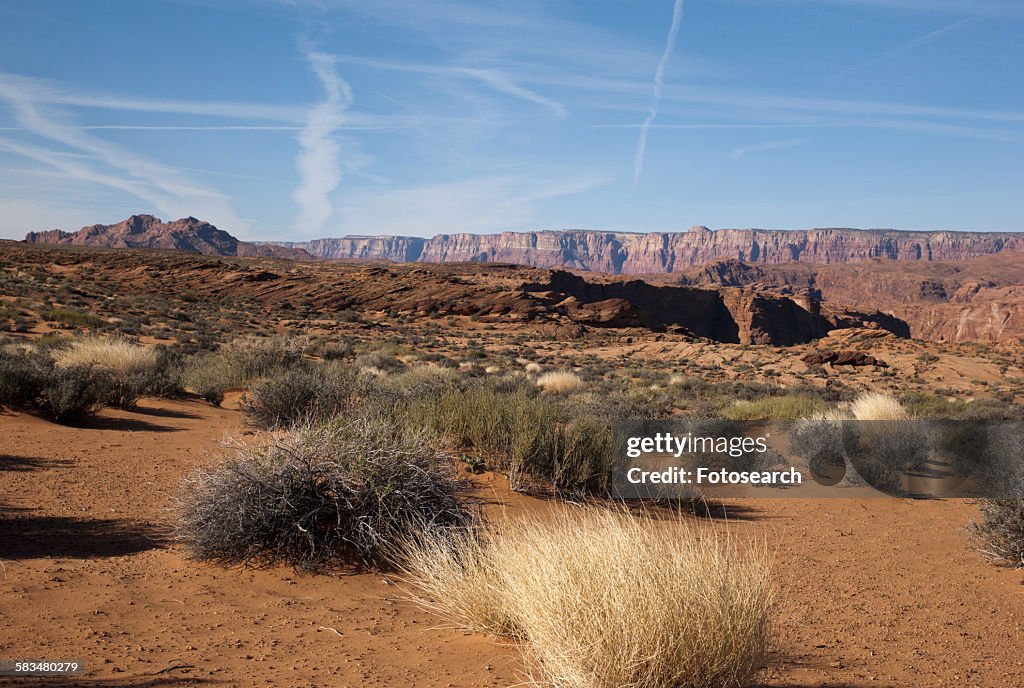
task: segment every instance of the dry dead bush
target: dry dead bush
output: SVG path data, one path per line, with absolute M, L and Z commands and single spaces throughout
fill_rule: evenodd
M 468 483 L 459 477 L 452 461 L 424 432 L 405 431 L 384 417 L 365 417 L 350 421 L 339 420 L 321 427 L 298 429 L 259 445 L 241 447 L 237 455 L 210 469 L 201 469 L 185 481 L 179 503 L 177 535 L 195 559 L 226 565 L 269 565 L 284 563 L 300 569 L 318 570 L 350 565 L 373 567 L 381 565 L 398 542 L 409 538 L 421 527 L 454 528 L 468 527 L 476 516 L 468 501 Z
M 462 530 L 453 535 L 435 531 L 406 546 L 399 557 L 418 602 L 462 626 L 519 640 L 540 673 L 537 683 L 578 688 L 704 688 L 745 685 L 763 665 L 771 634 L 770 609 L 772 594 L 767 551 L 762 545 L 741 546 L 736 540 L 687 527 L 684 523 L 594 508 L 563 507 L 553 515 L 521 518 L 473 534 Z
M 1006 498 L 1004 499 L 985 499 L 978 502 L 981 519 L 970 524 L 969 531 L 976 543 L 979 551 L 991 562 L 998 565 L 1019 568 L 1024 567 L 1024 498 Z
M 577 391 L 583 388 L 584 384 L 583 380 L 574 373 L 567 371 L 553 371 L 540 376 L 537 380 L 537 385 L 546 391 L 554 393 L 569 393 Z

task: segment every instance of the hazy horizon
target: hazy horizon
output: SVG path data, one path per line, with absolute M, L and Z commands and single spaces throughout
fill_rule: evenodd
M 511 6 L 491 1 L 321 0 L 174 0 L 163 3 L 45 1 L 0 7 L 0 238 L 20 239 L 29 231 L 117 223 L 135 212 L 171 220 L 194 215 L 246 240 L 302 241 L 324 237 L 556 231 L 565 228 L 635 233 L 685 231 L 695 223 L 717 228 L 892 228 L 902 231 L 1023 231 L 1024 139 L 1024 4 L 1011 0 L 964 3 L 951 0 L 653 0 L 625 5 L 607 0 L 528 0 Z

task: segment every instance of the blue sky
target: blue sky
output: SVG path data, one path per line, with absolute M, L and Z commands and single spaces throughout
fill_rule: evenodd
M 153 0 L 8 0 L 0 5 L 0 237 L 19 238 L 28 230 L 114 222 L 141 211 L 171 219 L 193 214 L 247 239 L 303 239 L 350 234 L 409 234 L 572 228 L 670 232 L 698 224 L 719 227 L 801 228 L 831 226 L 1024 231 L 1024 3 L 1017 0 L 522 0 L 503 2 L 456 0 Z

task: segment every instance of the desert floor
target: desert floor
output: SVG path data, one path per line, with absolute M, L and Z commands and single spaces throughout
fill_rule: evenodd
M 514 647 L 452 628 L 409 603 L 397 582 L 379 574 L 308 576 L 287 569 L 228 571 L 191 562 L 166 537 L 173 495 L 183 474 L 215 457 L 224 438 L 249 439 L 238 410 L 189 401 L 145 400 L 135 412 L 105 410 L 85 426 L 63 427 L 26 415 L 0 414 L 0 502 L 8 515 L 0 521 L 0 658 L 84 659 L 90 674 L 71 683 L 90 686 L 511 686 L 526 681 L 529 669 Z M 963 501 L 855 500 L 806 501 L 775 499 L 728 504 L 729 520 L 706 525 L 768 539 L 776 549 L 778 639 L 762 678 L 764 686 L 1024 686 L 1024 587 L 1021 572 L 993 568 L 969 547 L 964 529 L 976 510 Z M 521 510 L 549 508 L 545 502 L 510 494 L 499 477 L 488 476 L 480 488 L 510 516 Z M 10 679 L 2 685 L 45 685 L 33 679 Z

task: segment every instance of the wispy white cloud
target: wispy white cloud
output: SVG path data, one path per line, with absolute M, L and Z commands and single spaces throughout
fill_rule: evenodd
M 319 232 L 332 213 L 333 209 L 330 195 L 340 183 L 342 176 L 342 166 L 339 159 L 340 145 L 333 135 L 344 122 L 345 112 L 353 102 L 352 90 L 348 83 L 338 75 L 333 56 L 307 49 L 306 54 L 311 68 L 325 90 L 327 98 L 309 111 L 305 125 L 297 137 L 301 148 L 295 162 L 301 180 L 293 193 L 294 200 L 298 203 L 300 211 L 296 221 L 296 230 L 304 232 Z
M 30 93 L 34 102 L 38 104 L 59 105 L 103 110 L 195 115 L 234 119 L 272 121 L 298 123 L 303 119 L 305 108 L 298 105 L 273 105 L 257 103 L 222 102 L 130 97 L 69 89 L 64 86 L 45 79 L 0 72 L 0 88 Z
M 443 76 L 468 78 L 482 83 L 493 90 L 515 98 L 541 106 L 560 119 L 565 118 L 568 114 L 568 110 L 563 104 L 527 88 L 501 71 L 493 68 L 486 68 L 408 63 L 345 55 L 336 55 L 337 61 L 376 69 Z
M 362 190 L 356 194 L 350 194 L 339 203 L 337 228 L 332 233 L 337 236 L 348 234 L 400 234 L 426 236 L 442 233 L 487 232 L 528 228 L 540 222 L 550 227 L 550 216 L 542 220 L 538 217 L 538 208 L 543 201 L 583 192 L 602 186 L 610 181 L 610 176 L 569 173 L 556 178 L 509 174 L 412 186 Z
M 859 65 L 852 66 L 827 78 L 826 82 L 839 80 L 866 67 L 883 62 L 933 42 L 949 34 L 984 20 L 985 17 L 974 16 L 957 21 L 917 37 L 883 53 Z
M 498 91 L 541 106 L 547 109 L 560 119 L 568 116 L 568 111 L 564 105 L 540 94 L 530 90 L 516 83 L 500 72 L 492 69 L 458 68 L 453 71 L 459 74 L 464 74 L 481 81 Z
M 648 132 L 657 115 L 658 107 L 662 97 L 664 74 L 665 70 L 675 48 L 682 17 L 683 0 L 675 0 L 672 19 L 666 42 L 666 46 L 655 72 L 652 99 L 648 114 L 640 130 L 634 158 L 634 170 L 633 181 L 634 185 L 638 184 L 643 168 L 646 155 Z
M 826 4 L 856 8 L 909 12 L 956 15 L 979 14 L 1012 18 L 1024 18 L 1024 4 L 1017 0 L 972 0 L 968 2 L 961 0 L 731 0 L 738 3 L 763 5 L 772 2 L 776 4 Z
M 148 208 L 169 216 L 201 215 L 231 231 L 244 234 L 249 227 L 234 213 L 228 198 L 205 185 L 193 181 L 179 171 L 96 137 L 76 125 L 64 110 L 54 107 L 51 89 L 40 81 L 0 73 L 0 98 L 10 105 L 15 120 L 23 130 L 49 142 L 51 149 L 5 140 L 2 147 L 9 152 L 49 165 L 53 169 L 132 194 L 148 204 Z M 80 156 L 77 161 L 61 154 L 70 151 Z
M 769 141 L 742 147 L 738 147 L 733 150 L 732 157 L 735 159 L 740 159 L 748 153 L 755 152 L 786 149 L 795 147 L 805 143 L 809 140 L 805 138 L 793 138 L 791 139 Z
M 974 126 L 939 123 L 915 120 L 889 119 L 863 119 L 854 120 L 824 122 L 816 121 L 781 123 L 764 123 L 760 122 L 740 123 L 668 123 L 651 124 L 650 128 L 668 130 L 713 130 L 776 129 L 885 129 L 958 136 L 972 138 L 1005 141 L 1024 141 L 1023 133 Z M 619 129 L 637 129 L 643 125 L 634 123 L 618 123 L 616 124 L 592 124 L 592 128 Z

